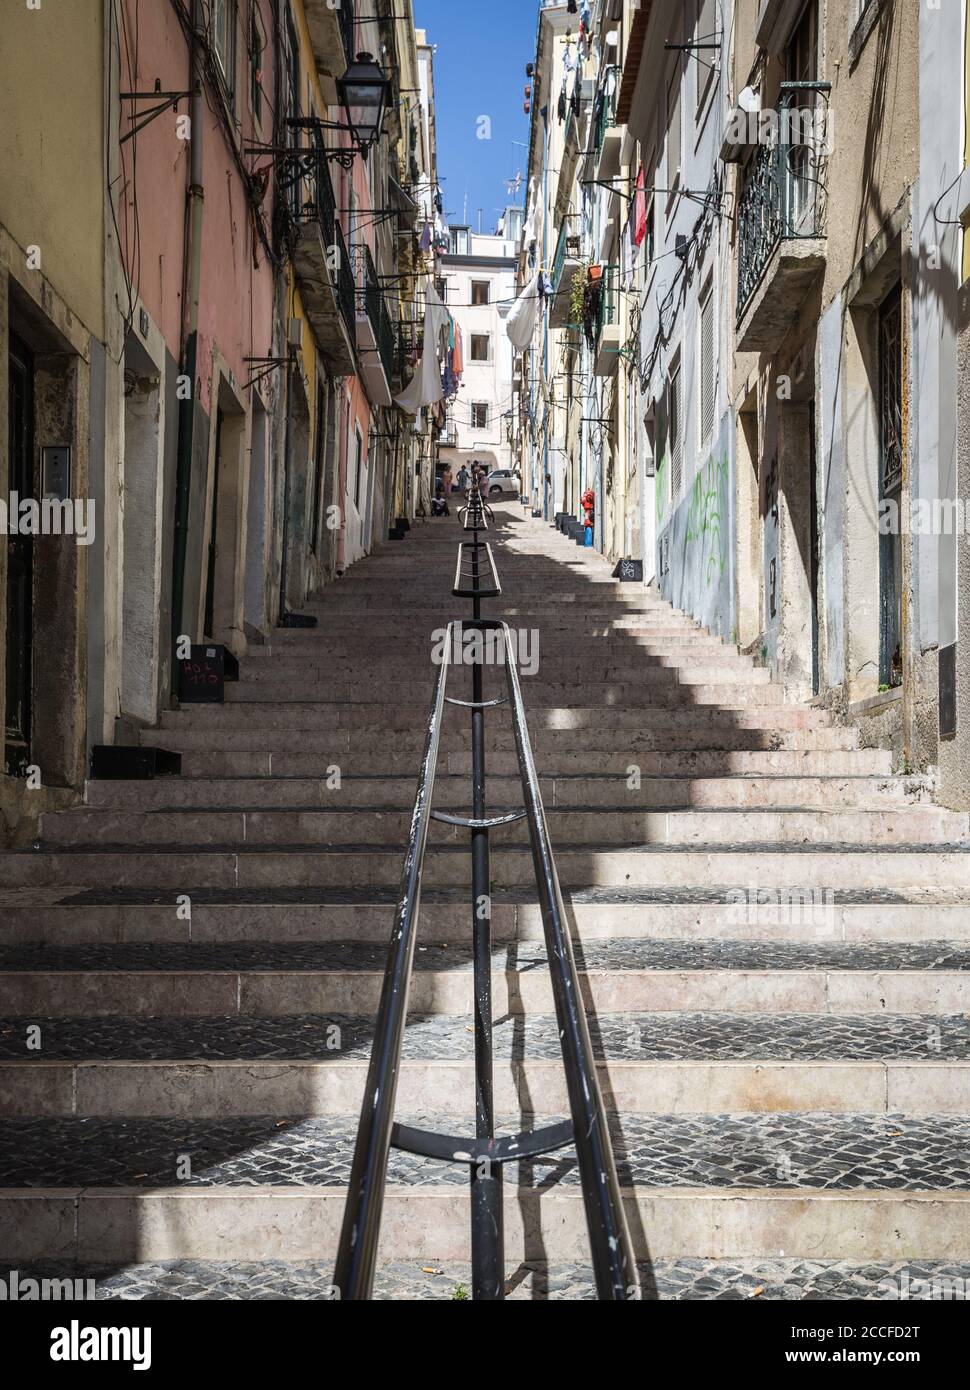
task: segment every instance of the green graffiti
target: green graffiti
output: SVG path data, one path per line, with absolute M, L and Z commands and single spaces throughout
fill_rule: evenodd
M 725 455 L 715 454 L 710 457 L 706 465 L 699 470 L 692 484 L 688 506 L 685 541 L 689 544 L 700 540 L 706 550 L 705 579 L 708 587 L 723 576 L 727 560 L 725 549 L 726 538 L 724 520 L 727 507 L 728 461 Z

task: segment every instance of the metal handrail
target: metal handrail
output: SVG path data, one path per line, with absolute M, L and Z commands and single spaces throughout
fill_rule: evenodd
M 447 649 L 436 680 L 402 878 L 402 885 L 375 1024 L 375 1038 L 365 1085 L 365 1102 L 362 1108 L 334 1277 L 335 1286 L 346 1299 L 369 1298 L 373 1282 L 408 999 L 417 934 L 425 851 L 432 814 L 432 796 L 436 771 L 454 624 L 450 624 Z
M 470 1167 L 473 1296 L 494 1301 L 504 1296 L 503 1165 L 575 1144 L 598 1299 L 620 1302 L 638 1296 L 636 1270 L 569 932 L 528 731 L 511 631 L 504 621 L 481 618 L 481 600 L 501 591 L 490 547 L 477 537 L 488 508 L 474 495 L 464 510 L 475 539 L 460 544 L 454 593 L 474 599 L 473 621 L 448 624 L 447 645 L 435 685 L 398 904 L 376 1021 L 334 1277 L 337 1296 L 351 1301 L 371 1298 L 390 1147 Z M 418 925 L 423 867 L 431 820 L 469 830 L 472 862 L 476 1137 L 447 1136 L 393 1123 L 394 1111 Z M 492 1061 L 491 948 L 489 840 L 490 829 L 527 819 L 572 1120 L 504 1137 L 495 1137 Z M 473 807 L 470 817 L 432 810 L 433 791 L 445 703 L 464 706 L 471 711 Z M 509 703 L 524 798 L 523 808 L 487 816 L 485 789 L 485 709 Z M 484 700 L 482 660 L 473 665 L 472 701 L 448 699 L 445 688 L 457 637 L 467 628 L 500 633 L 509 694 L 503 699 Z M 467 549 L 471 564 L 470 584 L 461 559 Z
M 625 1300 L 636 1295 L 637 1273 L 626 1223 L 611 1140 L 597 1075 L 560 885 L 540 792 L 515 658 L 505 660 L 511 712 L 554 999 L 572 1121 L 598 1297 L 602 1299 Z M 508 626 L 503 623 L 507 651 L 511 651 Z

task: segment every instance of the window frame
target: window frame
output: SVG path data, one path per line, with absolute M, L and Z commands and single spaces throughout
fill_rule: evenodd
M 470 298 L 472 307 L 489 307 L 491 303 L 490 295 L 491 283 L 489 280 L 480 280 L 472 279 L 470 283 L 471 285 L 471 293 Z M 484 291 L 484 298 L 480 299 L 475 298 L 478 291 Z
M 210 0 L 210 31 L 212 52 L 221 78 L 223 82 L 226 96 L 231 109 L 235 111 L 237 86 L 238 46 L 238 0 Z M 225 38 L 226 52 L 221 51 L 221 38 Z M 224 22 L 225 28 L 224 37 L 219 33 Z
M 493 361 L 492 352 L 492 333 L 471 333 L 469 344 L 469 361 L 480 364 L 488 364 Z M 485 341 L 486 349 L 486 355 L 482 357 L 476 355 L 475 343 Z
M 267 47 L 265 27 L 260 9 L 259 0 L 250 0 L 250 20 L 248 42 L 248 50 L 250 85 L 249 98 L 252 118 L 256 126 L 262 127 L 264 96 L 262 84 L 263 62 Z M 256 64 L 257 46 L 259 62 Z
M 471 403 L 471 428 L 475 430 L 487 430 L 489 427 L 489 403 L 476 401 Z M 484 419 L 480 424 L 476 414 L 479 411 L 484 412 Z

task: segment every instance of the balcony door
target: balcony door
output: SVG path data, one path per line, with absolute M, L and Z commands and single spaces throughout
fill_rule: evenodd
M 785 93 L 791 119 L 789 129 L 782 128 L 781 138 L 783 146 L 788 143 L 787 160 L 788 231 L 790 235 L 811 235 L 817 196 L 818 162 L 819 151 L 810 137 L 818 98 L 818 92 L 796 90 Z M 818 12 L 816 0 L 809 0 L 796 24 L 786 50 L 786 81 L 790 83 L 812 82 L 818 80 Z M 784 102 L 780 115 L 785 120 Z

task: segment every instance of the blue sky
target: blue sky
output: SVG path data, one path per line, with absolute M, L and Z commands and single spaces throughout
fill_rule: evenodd
M 526 64 L 533 59 L 538 6 L 530 0 L 414 0 L 416 26 L 426 29 L 429 42 L 436 45 L 435 70 L 439 178 L 449 222 L 462 222 L 466 191 L 469 224 L 478 228 L 478 208 L 484 209 L 483 230 L 491 232 L 507 199 L 505 180 L 526 169 L 529 120 L 523 111 Z M 478 117 L 487 116 L 491 122 L 491 140 L 480 140 L 476 134 Z

